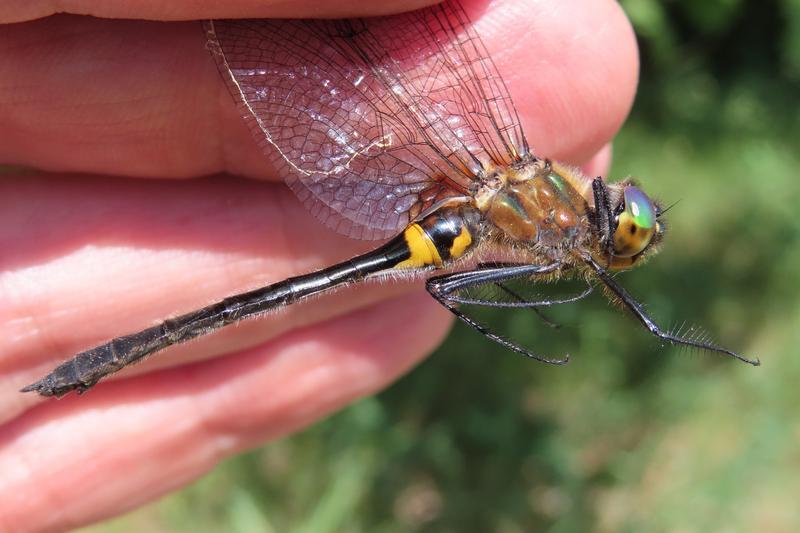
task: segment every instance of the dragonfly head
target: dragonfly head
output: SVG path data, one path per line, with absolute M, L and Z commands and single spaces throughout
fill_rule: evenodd
M 611 270 L 620 270 L 629 268 L 640 262 L 647 256 L 652 254 L 662 240 L 665 228 L 663 222 L 659 219 L 662 213 L 661 207 L 629 180 L 608 186 L 608 206 L 610 210 L 610 222 L 606 239 L 606 259 Z

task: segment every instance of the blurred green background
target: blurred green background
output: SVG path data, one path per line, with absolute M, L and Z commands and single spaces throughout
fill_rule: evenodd
M 483 340 L 461 324 L 432 358 L 380 395 L 363 400 L 302 433 L 229 460 L 199 482 L 153 505 L 86 531 L 301 531 L 306 532 L 501 531 L 787 531 L 800 529 L 800 356 L 800 221 L 800 0 L 622 1 L 638 32 L 642 54 L 642 81 L 635 108 L 616 142 L 613 176 L 637 175 L 664 204 L 682 200 L 670 213 L 668 239 L 662 253 L 645 267 L 621 277 L 662 325 L 700 324 L 728 347 L 763 359 L 758 369 L 723 358 L 658 346 L 633 320 L 611 308 L 599 295 L 553 314 L 566 324 L 561 332 L 549 332 L 527 313 L 484 314 L 502 333 L 525 340 L 549 354 L 573 353 L 571 365 L 557 368 L 525 361 Z

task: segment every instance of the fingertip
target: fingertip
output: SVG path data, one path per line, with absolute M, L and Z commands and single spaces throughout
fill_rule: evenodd
M 512 0 L 478 15 L 476 30 L 485 36 L 487 47 L 506 82 L 522 119 L 528 140 L 536 152 L 545 156 L 577 163 L 587 160 L 609 142 L 624 121 L 632 105 L 638 80 L 638 48 L 631 24 L 617 3 L 609 0 L 582 0 L 573 2 L 547 1 L 532 3 L 521 0 Z
M 593 156 L 585 163 L 580 167 L 586 175 L 591 177 L 602 176 L 607 178 L 610 170 L 613 157 L 613 146 L 611 143 L 607 143 Z
M 317 0 L 294 0 L 290 2 L 283 0 L 230 0 L 226 2 L 217 2 L 201 0 L 174 0 L 170 2 L 138 2 L 126 0 L 109 0 L 102 2 L 87 0 L 65 0 L 55 3 L 50 0 L 6 0 L 0 7 L 0 23 L 17 23 L 46 17 L 59 13 L 66 13 L 113 19 L 141 19 L 163 21 L 195 20 L 213 18 L 301 18 L 305 17 L 328 18 L 337 18 L 386 15 L 421 8 L 436 2 L 436 0 L 385 0 L 381 2 L 364 2 L 356 0 L 321 1 Z

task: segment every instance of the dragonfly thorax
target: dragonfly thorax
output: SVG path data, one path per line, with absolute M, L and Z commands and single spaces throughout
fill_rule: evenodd
M 500 176 L 501 186 L 491 193 L 479 207 L 485 218 L 497 231 L 499 238 L 528 243 L 545 249 L 550 248 L 561 250 L 580 245 L 590 231 L 589 211 L 590 199 L 583 195 L 589 187 L 583 183 L 588 179 L 548 162 L 544 164 L 539 160 L 529 164 L 510 168 L 508 173 Z

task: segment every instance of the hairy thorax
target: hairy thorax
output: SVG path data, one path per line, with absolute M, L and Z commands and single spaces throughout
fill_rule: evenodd
M 526 248 L 540 256 L 563 259 L 565 253 L 580 246 L 589 235 L 590 229 L 589 213 L 591 205 L 591 181 L 578 171 L 540 159 L 524 160 L 513 166 L 491 170 L 475 195 L 475 205 L 489 223 L 491 227 L 487 237 L 498 242 L 508 242 L 518 248 Z

